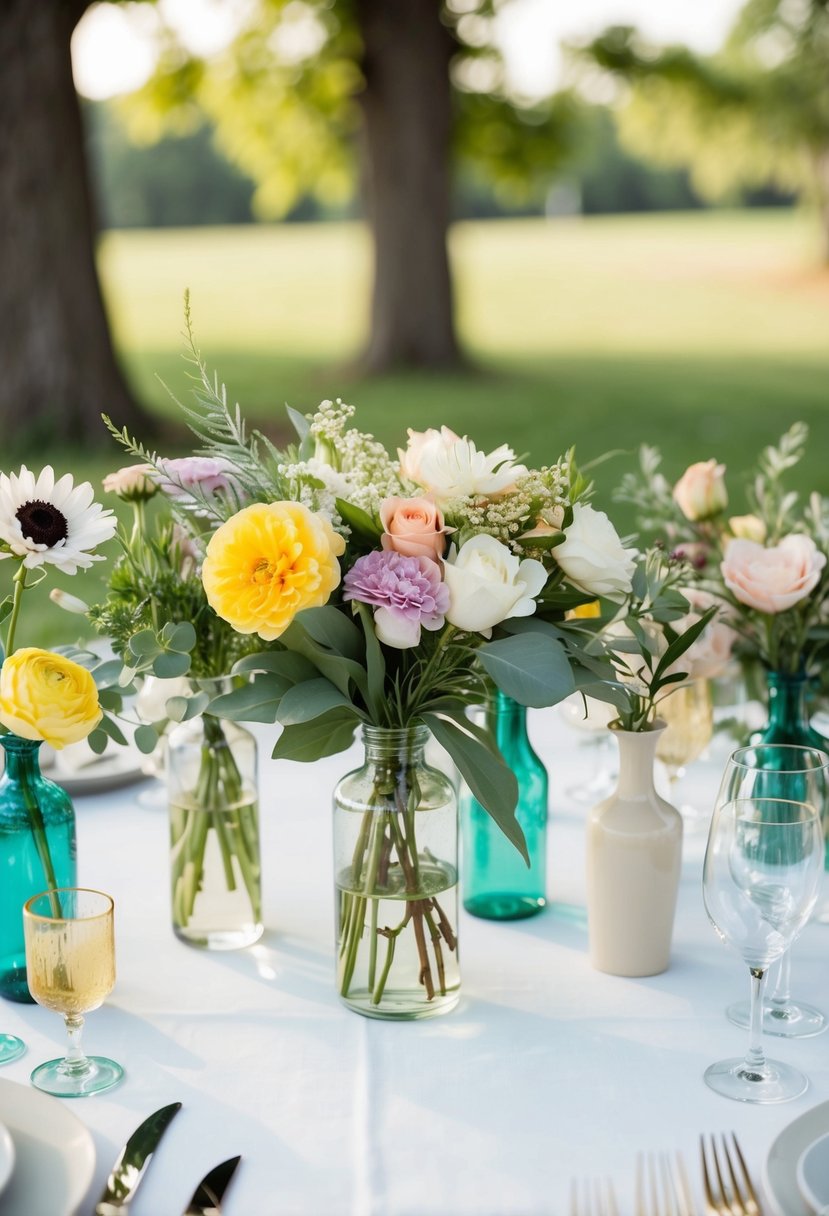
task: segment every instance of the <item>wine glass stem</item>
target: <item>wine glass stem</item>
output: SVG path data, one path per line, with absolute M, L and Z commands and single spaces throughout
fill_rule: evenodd
M 790 998 L 790 951 L 786 951 L 780 961 L 776 982 L 770 998 L 771 1002 L 777 1006 L 783 1007 L 789 1004 Z
M 763 992 L 765 984 L 766 971 L 756 968 L 751 968 L 751 1003 L 749 1045 L 745 1058 L 744 1065 L 751 1073 L 761 1073 L 765 1071 L 766 1063 L 762 1043 L 763 1019 Z
M 80 1014 L 66 1014 L 65 1021 L 68 1043 L 67 1051 L 63 1063 L 63 1067 L 72 1072 L 82 1072 L 88 1068 L 88 1061 L 81 1046 L 81 1037 L 85 1019 Z

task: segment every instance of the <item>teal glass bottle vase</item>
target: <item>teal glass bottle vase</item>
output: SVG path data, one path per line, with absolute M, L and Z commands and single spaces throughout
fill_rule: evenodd
M 0 737 L 5 756 L 5 768 L 0 780 L 0 996 L 17 1002 L 33 1003 L 27 985 L 22 907 L 31 896 L 54 886 L 67 887 L 77 885 L 75 815 L 71 800 L 62 788 L 42 775 L 39 764 L 40 743 L 8 734 Z
M 749 741 L 753 745 L 768 744 L 818 748 L 829 754 L 829 739 L 813 728 L 810 721 L 811 713 L 808 696 L 809 690 L 809 678 L 803 670 L 795 673 L 772 671 L 766 672 L 768 695 L 768 721 L 764 728 L 752 734 Z M 825 869 L 829 872 L 829 807 L 824 807 L 822 817 L 826 840 Z
M 467 788 L 461 794 L 462 861 L 461 882 L 463 907 L 472 914 L 485 919 L 508 920 L 530 917 L 542 910 L 546 903 L 546 841 L 548 806 L 548 777 L 545 767 L 531 746 L 527 731 L 526 708 L 497 690 L 485 708 L 478 711 L 478 721 L 485 724 L 518 782 L 519 794 L 516 816 L 525 836 L 530 859 L 530 867 Z

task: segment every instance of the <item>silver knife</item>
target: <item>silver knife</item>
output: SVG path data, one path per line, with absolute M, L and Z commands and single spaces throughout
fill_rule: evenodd
M 214 1167 L 202 1180 L 193 1195 L 183 1216 L 220 1216 L 222 1199 L 226 1189 L 241 1159 L 239 1155 Z
M 127 1216 L 128 1206 L 153 1154 L 166 1128 L 183 1104 L 176 1102 L 162 1108 L 151 1115 L 136 1129 L 127 1141 L 117 1159 L 108 1178 L 105 1188 L 95 1208 L 95 1216 Z

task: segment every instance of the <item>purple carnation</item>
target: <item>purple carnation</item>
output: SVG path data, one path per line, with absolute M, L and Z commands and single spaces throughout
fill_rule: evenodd
M 375 551 L 358 559 L 344 578 L 344 601 L 355 600 L 375 607 L 374 623 L 378 639 L 388 645 L 400 649 L 410 648 L 419 644 L 421 627 L 436 631 L 443 626 L 445 613 L 449 606 L 449 589 L 442 581 L 439 564 L 429 558 L 405 556 L 393 551 Z
M 233 467 L 230 462 L 222 458 L 191 456 L 182 458 L 164 459 L 158 461 L 159 467 L 167 477 L 159 480 L 159 488 L 172 497 L 192 497 L 190 491 L 198 486 L 205 495 L 214 494 L 218 491 L 226 492 L 235 481 L 230 475 Z

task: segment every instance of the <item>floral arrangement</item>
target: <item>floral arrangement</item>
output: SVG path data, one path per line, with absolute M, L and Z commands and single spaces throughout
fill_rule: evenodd
M 165 534 L 165 554 L 174 567 L 186 550 L 194 596 L 204 598 L 199 612 L 177 610 L 172 597 L 153 621 L 148 573 L 125 554 L 116 580 L 131 580 L 129 612 L 122 612 L 123 591 L 114 584 L 107 606 L 92 613 L 134 671 L 173 652 L 181 658 L 163 672 L 181 674 L 200 663 L 200 631 L 229 634 L 222 653 L 226 672 L 245 681 L 208 704 L 215 717 L 282 724 L 273 757 L 309 761 L 347 749 L 358 725 L 403 730 L 425 725 L 449 753 L 476 797 L 526 857 L 526 846 L 515 816 L 517 783 L 487 733 L 468 719 L 467 708 L 484 700 L 492 683 L 524 705 L 547 706 L 613 673 L 596 640 L 598 621 L 568 614 L 598 597 L 621 601 L 629 593 L 635 560 L 607 518 L 589 503 L 590 487 L 576 468 L 572 451 L 542 469 L 527 468 L 506 444 L 488 453 L 447 428 L 409 432 L 407 445 L 395 455 L 353 425 L 353 407 L 326 400 L 310 418 L 289 410 L 298 440 L 281 451 L 259 432 L 249 432 L 238 407 L 229 407 L 225 390 L 210 376 L 193 340 L 188 310 L 187 329 L 197 385 L 193 404 L 180 406 L 200 446 L 197 454 L 183 462 L 166 461 L 124 432 L 111 431 L 140 464 L 116 475 L 121 486 L 150 483 L 164 495 L 179 532 Z M 418 872 L 418 845 L 412 833 L 405 841 L 387 839 L 372 854 L 384 872 Z M 428 901 L 413 901 L 412 929 L 424 951 L 422 921 Z M 354 870 L 365 871 L 365 840 Z
M 801 460 L 808 438 L 807 426 L 798 422 L 761 454 L 745 489 L 750 513 L 730 516 L 724 466 L 713 459 L 692 464 L 673 487 L 660 472 L 661 455 L 652 447 L 641 448 L 639 473 L 625 476 L 616 497 L 636 506 L 641 528 L 660 540 L 666 550 L 687 561 L 691 586 L 720 608 L 720 617 L 738 636 L 743 656 L 761 662 L 767 670 L 795 673 L 815 671 L 826 640 L 825 623 L 829 590 L 829 500 L 813 493 L 804 508 L 797 494 L 786 489 L 784 475 Z
M 0 622 L 7 622 L 5 641 L 0 640 L 0 734 L 48 744 L 57 750 L 84 739 L 98 727 L 103 718 L 95 676 L 86 667 L 65 656 L 30 646 L 16 648 L 24 595 L 47 577 L 51 567 L 71 576 L 103 558 L 95 550 L 114 535 L 116 524 L 112 512 L 95 502 L 91 483 L 76 484 L 69 473 L 56 480 L 51 465 L 44 468 L 37 477 L 24 465 L 17 474 L 0 473 L 0 559 L 16 565 L 12 580 L 13 592 L 0 603 Z M 32 789 L 23 790 L 35 843 L 48 887 L 57 886 L 42 813 Z M 95 661 L 102 684 L 107 679 L 105 665 Z

